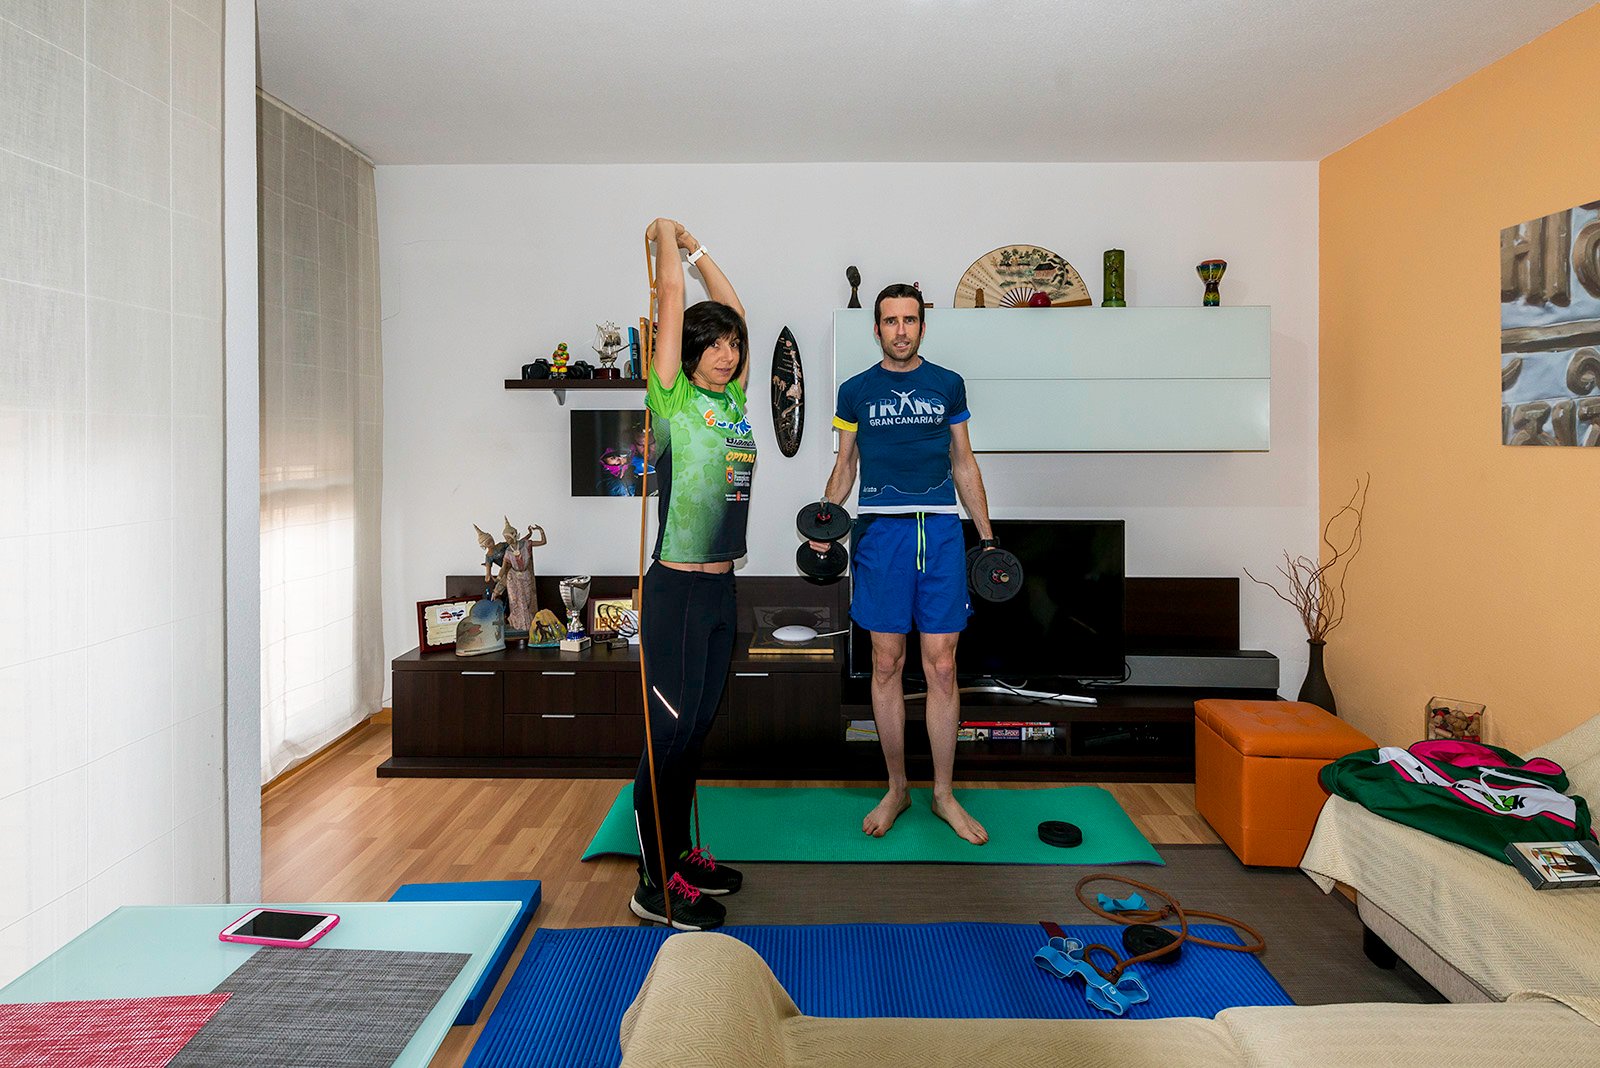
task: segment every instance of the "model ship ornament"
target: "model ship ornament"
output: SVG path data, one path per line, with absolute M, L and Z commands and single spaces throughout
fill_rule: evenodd
M 594 378 L 598 380 L 613 380 L 621 378 L 621 372 L 614 366 L 620 352 L 627 346 L 622 337 L 622 331 L 615 323 L 608 321 L 597 325 L 596 341 L 591 347 L 599 355 L 602 366 L 595 371 Z

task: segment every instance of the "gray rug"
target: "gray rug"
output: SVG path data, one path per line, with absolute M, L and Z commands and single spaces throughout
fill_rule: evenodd
M 913 864 L 746 864 L 744 886 L 738 894 L 724 899 L 730 924 L 928 923 L 954 921 L 1025 923 L 1052 920 L 1061 923 L 1101 922 L 1081 906 L 1072 891 L 1078 879 L 1097 870 L 1128 877 L 1165 890 L 1185 906 L 1237 917 L 1258 929 L 1268 944 L 1261 961 L 1298 1004 L 1382 1002 L 1435 1003 L 1445 1000 L 1401 961 L 1392 972 L 1377 968 L 1362 953 L 1362 926 L 1352 904 L 1338 894 L 1325 895 L 1298 869 L 1247 868 L 1224 846 L 1158 846 L 1167 867 L 1110 868 Z M 1122 898 L 1127 891 L 1110 883 L 1090 888 Z
M 213 991 L 234 995 L 168 1065 L 172 1068 L 389 1068 L 470 958 L 469 954 L 337 949 L 262 947 Z

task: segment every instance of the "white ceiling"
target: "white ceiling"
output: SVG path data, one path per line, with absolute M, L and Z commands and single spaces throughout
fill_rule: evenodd
M 384 163 L 1318 160 L 1590 6 L 1578 0 L 740 0 L 258 0 L 262 86 Z

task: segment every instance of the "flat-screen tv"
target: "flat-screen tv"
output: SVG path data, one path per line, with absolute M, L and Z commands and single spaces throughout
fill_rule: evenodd
M 1001 604 L 972 597 L 973 613 L 957 646 L 957 673 L 961 680 L 992 679 L 1016 686 L 1043 681 L 1059 684 L 1076 680 L 1122 680 L 1125 672 L 1124 633 L 1125 528 L 1123 520 L 994 520 L 992 526 L 1001 546 L 1017 556 L 1026 574 L 1021 593 Z M 871 673 L 871 641 L 868 633 L 852 623 L 850 667 L 852 676 L 865 677 Z M 909 637 L 905 669 L 908 678 L 922 679 L 920 650 L 915 633 Z M 963 520 L 964 535 L 969 548 L 979 542 L 973 523 Z

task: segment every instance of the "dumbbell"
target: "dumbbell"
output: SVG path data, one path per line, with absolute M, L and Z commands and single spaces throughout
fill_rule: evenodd
M 800 571 L 809 577 L 820 580 L 832 580 L 842 575 L 848 564 L 848 551 L 838 542 L 849 533 L 853 520 L 844 506 L 824 501 L 818 501 L 802 507 L 797 516 L 797 528 L 802 537 L 811 540 L 829 543 L 827 553 L 819 553 L 806 542 L 798 546 L 796 552 L 796 564 Z
M 966 558 L 969 586 L 975 596 L 992 603 L 1002 603 L 1015 597 L 1022 589 L 1024 572 L 1019 559 L 1009 551 L 999 548 L 995 539 L 986 539 L 967 551 Z

